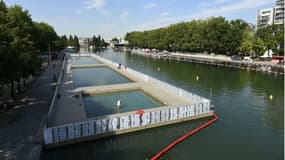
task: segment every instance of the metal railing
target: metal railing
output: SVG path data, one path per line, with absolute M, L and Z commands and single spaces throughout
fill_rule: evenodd
M 206 102 L 202 103 L 198 103 L 177 107 L 172 106 L 166 107 L 162 107 L 144 110 L 144 113 L 138 114 L 135 112 L 130 112 L 119 114 L 110 115 L 102 117 L 99 117 L 93 120 L 65 125 L 47 128 L 44 129 L 44 134 L 45 144 L 49 144 L 77 139 L 79 139 L 83 137 L 99 135 L 111 135 L 121 131 L 125 131 L 129 129 L 135 129 L 140 130 L 155 125 L 165 125 L 165 122 L 177 121 L 178 120 L 184 121 L 184 119 L 208 113 L 210 113 L 210 104 Z
M 59 86 L 57 86 L 61 83 L 63 74 L 64 73 L 65 63 L 66 59 L 64 59 L 62 66 L 61 66 L 59 75 L 56 86 L 53 96 L 49 109 L 48 116 L 47 114 L 48 121 L 47 119 L 48 123 L 47 121 L 48 125 L 51 119 L 52 115 L 52 114 L 54 110 L 56 103 L 57 99 L 58 91 Z

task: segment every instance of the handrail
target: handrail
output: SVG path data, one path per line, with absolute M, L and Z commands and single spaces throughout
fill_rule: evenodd
M 57 82 L 56 87 L 52 100 L 51 104 L 49 108 L 48 115 L 48 121 L 50 120 L 52 112 L 53 112 L 56 100 L 56 98 L 58 91 L 58 84 L 62 83 L 61 82 L 61 81 L 63 74 L 64 70 L 63 72 L 64 68 L 66 59 L 65 58 L 61 67 L 59 76 Z

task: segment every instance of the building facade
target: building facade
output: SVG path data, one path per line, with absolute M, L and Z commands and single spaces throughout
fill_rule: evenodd
M 274 15 L 274 24 L 284 24 L 284 0 L 276 0 L 274 11 L 275 12 Z
M 263 9 L 258 11 L 257 16 L 257 23 L 256 28 L 260 28 L 268 25 L 272 25 L 274 20 L 274 8 L 269 8 L 267 9 Z
M 257 20 L 256 29 L 269 25 L 278 24 L 284 24 L 284 0 L 275 0 L 275 7 L 273 8 L 263 9 L 258 11 L 257 14 Z
M 89 47 L 89 43 L 90 44 L 92 39 L 90 38 L 86 38 L 80 37 L 79 39 L 79 43 L 81 48 L 88 48 Z

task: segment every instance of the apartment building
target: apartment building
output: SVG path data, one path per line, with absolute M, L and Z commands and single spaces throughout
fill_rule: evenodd
M 259 10 L 257 13 L 257 20 L 256 29 L 269 25 L 278 24 L 284 24 L 284 0 L 275 0 L 275 6 L 274 8 L 270 8 Z

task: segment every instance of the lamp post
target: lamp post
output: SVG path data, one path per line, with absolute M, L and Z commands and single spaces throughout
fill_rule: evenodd
M 51 50 L 50 43 L 49 44 L 49 48 L 48 61 L 48 67 L 50 64 L 51 59 L 50 58 L 51 54 Z

